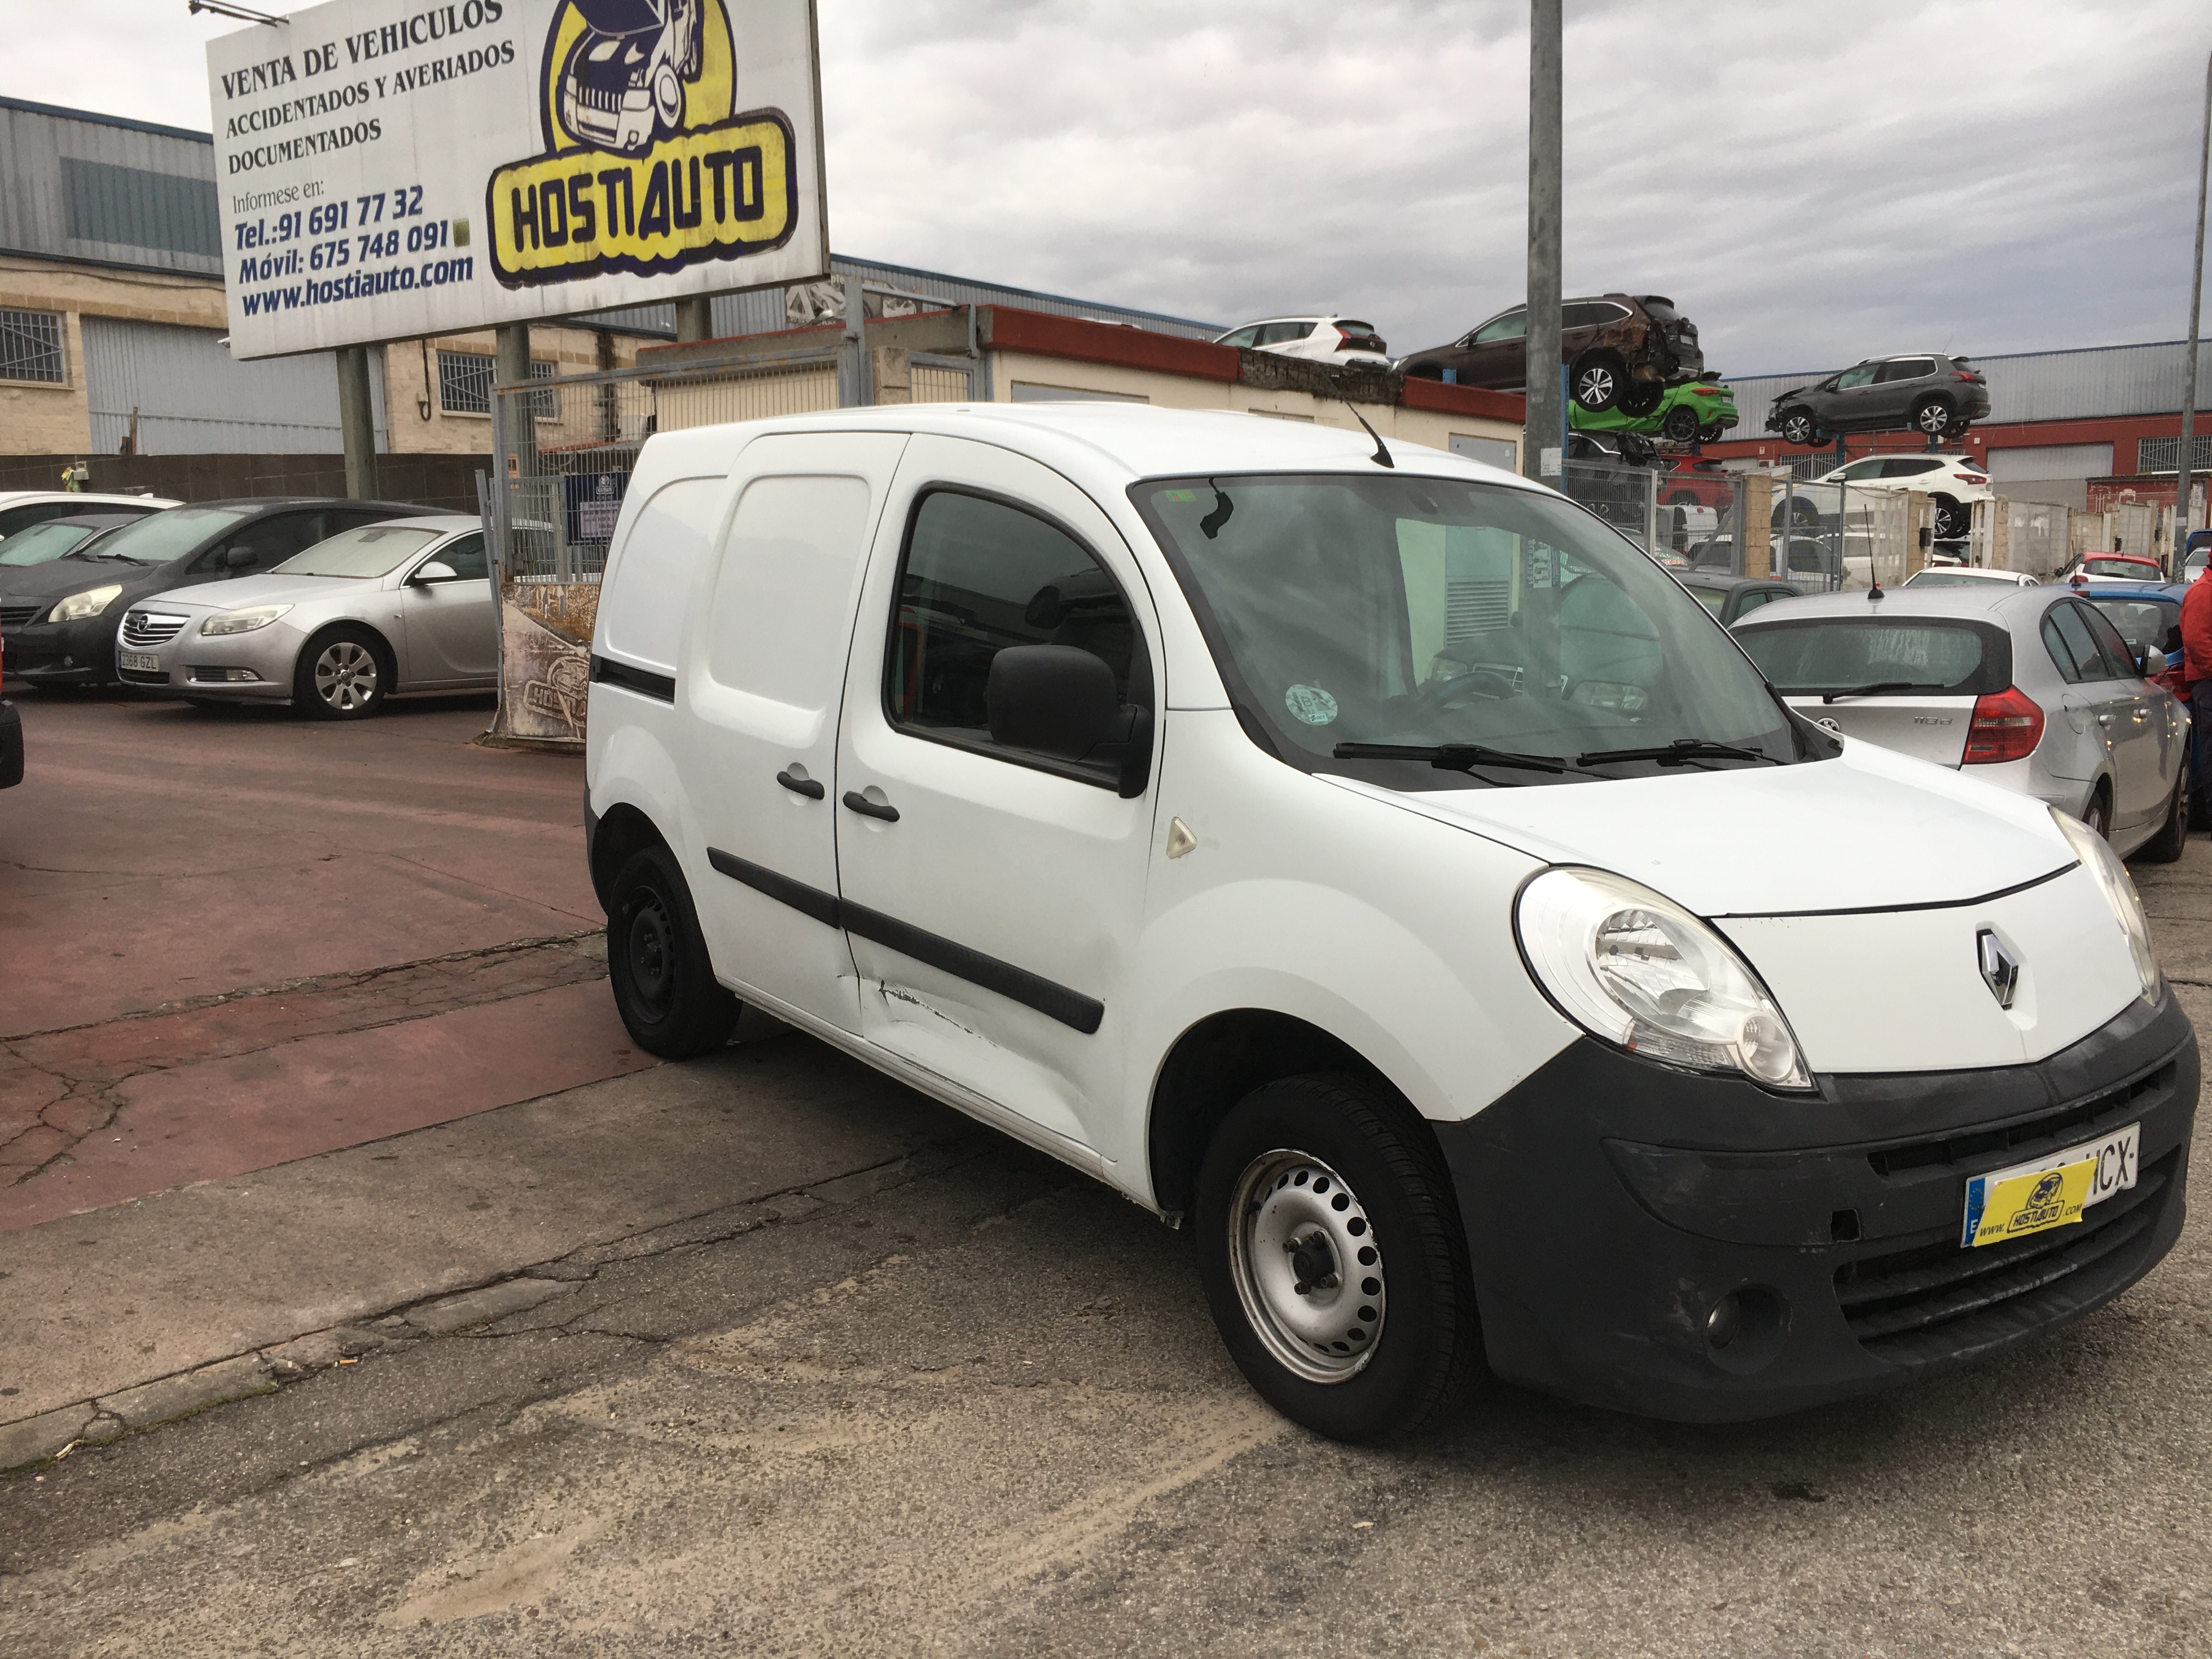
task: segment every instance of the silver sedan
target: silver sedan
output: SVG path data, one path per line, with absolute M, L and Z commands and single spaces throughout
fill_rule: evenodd
M 393 693 L 493 688 L 498 678 L 497 625 L 480 520 L 471 517 L 437 514 L 359 526 L 329 538 L 254 576 L 204 584 L 153 596 L 134 605 L 123 620 L 117 643 L 118 678 L 196 702 L 279 702 L 325 719 L 356 719 L 374 714 Z
M 1961 769 L 2060 808 L 2104 834 L 2118 853 L 2167 862 L 2180 856 L 2188 827 L 2191 714 L 2152 677 L 2165 666 L 2132 650 L 2100 611 L 2065 587 L 1984 585 L 1820 594 L 1752 613 L 1732 630 L 1748 654 L 1792 708 L 1828 730 Z

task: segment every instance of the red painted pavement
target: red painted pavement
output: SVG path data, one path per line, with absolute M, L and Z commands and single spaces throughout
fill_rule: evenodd
M 655 1062 L 631 1047 L 602 980 L 361 1031 L 307 1037 L 281 1047 L 146 1073 L 120 1085 L 126 1103 L 110 1124 L 79 1145 L 72 1158 L 0 1193 L 0 1230 L 21 1227 L 198 1181 L 232 1176 L 341 1147 L 355 1146 L 642 1068 Z

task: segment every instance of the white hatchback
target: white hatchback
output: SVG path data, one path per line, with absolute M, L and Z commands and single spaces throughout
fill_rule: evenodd
M 1972 503 L 1994 496 L 1988 475 L 1983 465 L 1962 454 L 1908 453 L 1878 455 L 1851 461 L 1818 477 L 1817 483 L 1850 485 L 1853 489 L 1900 493 L 1917 490 L 1929 495 L 1936 507 L 1935 539 L 1954 540 L 1966 537 L 1971 529 Z
M 1340 365 L 1361 363 L 1388 368 L 1390 362 L 1386 345 L 1368 322 L 1333 315 L 1269 319 L 1241 326 L 1217 337 L 1215 343 L 1266 351 Z
M 586 835 L 618 1012 L 643 1048 L 680 1059 L 726 1042 L 742 1000 L 1086 1173 L 1193 1234 L 1206 1296 L 1229 1352 L 1267 1401 L 1321 1433 L 1355 1439 L 1433 1419 L 1479 1370 L 1612 1407 L 1684 1419 L 1735 1419 L 1821 1405 L 2006 1350 L 2106 1302 L 2150 1270 L 2177 1238 L 2199 1069 L 2193 1030 L 2160 975 L 2128 874 L 2102 840 L 2040 803 L 1820 727 L 1790 712 L 1696 599 L 1597 519 L 1555 492 L 1460 457 L 1337 429 L 1221 412 L 1077 404 L 884 406 L 659 434 L 645 444 L 611 545 L 592 649 Z

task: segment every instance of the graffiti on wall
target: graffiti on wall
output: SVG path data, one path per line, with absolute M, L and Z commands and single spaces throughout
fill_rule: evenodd
M 599 586 L 586 583 L 507 583 L 501 590 L 501 690 L 499 729 L 503 735 L 534 740 L 581 744 L 585 733 L 589 672 L 589 646 L 596 617 Z

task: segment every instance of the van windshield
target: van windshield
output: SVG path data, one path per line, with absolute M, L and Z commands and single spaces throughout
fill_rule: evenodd
M 1689 742 L 1749 747 L 1749 760 L 1799 758 L 1789 719 L 1762 679 L 1697 599 L 1618 533 L 1566 500 L 1525 489 L 1425 477 L 1322 474 L 1140 483 L 1130 493 L 1166 550 L 1238 704 L 1274 736 L 1279 754 L 1311 769 L 1372 772 L 1374 760 L 1338 757 L 1340 744 L 1468 745 L 1561 759 Z M 1475 782 L 1540 782 L 1541 773 L 1493 773 Z

